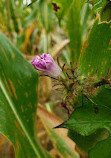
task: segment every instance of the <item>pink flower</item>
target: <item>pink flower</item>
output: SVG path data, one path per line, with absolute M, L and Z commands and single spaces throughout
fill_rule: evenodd
M 51 56 L 50 54 L 47 54 L 43 53 L 45 54 L 40 55 L 42 56 L 38 55 L 31 61 L 31 63 L 34 67 L 34 68 L 43 72 L 49 76 L 54 77 L 56 77 L 60 75 L 61 70 L 57 64 L 56 64 L 54 60 Z

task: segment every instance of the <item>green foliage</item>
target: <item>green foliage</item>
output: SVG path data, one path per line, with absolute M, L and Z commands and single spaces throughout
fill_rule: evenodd
M 54 9 L 57 16 L 59 20 L 59 22 L 60 22 L 72 7 L 75 8 L 75 10 L 80 8 L 84 5 L 85 1 L 86 0 L 79 1 L 81 0 L 78 0 L 78 5 L 76 0 L 68 0 L 70 1 L 64 0 L 53 0 L 52 2 L 53 6 L 53 10 Z M 75 2 L 78 6 L 76 9 L 76 6 L 75 7 L 72 5 L 74 5 Z M 76 16 L 78 14 L 77 12 Z
M 58 18 L 60 22 L 63 17 L 67 12 L 70 8 L 73 2 L 73 0 L 68 0 L 70 1 L 64 0 L 53 0 L 53 7 Z
M 38 5 L 36 4 L 32 12 L 30 12 L 32 13 L 27 16 L 26 17 L 24 20 L 24 25 L 23 23 L 24 29 L 28 27 L 30 24 L 31 22 L 32 24 L 35 20 L 35 18 L 37 14 Z
M 98 130 L 92 134 L 88 136 L 83 136 L 74 131 L 71 131 L 69 130 L 68 136 L 74 141 L 81 150 L 82 151 L 86 154 L 88 154 L 89 150 L 90 150 L 95 147 L 96 143 L 104 139 L 106 139 L 106 134 L 108 134 L 108 131 L 105 129 L 100 129 Z
M 87 100 L 89 99 L 83 97 L 82 102 L 82 106 L 78 108 L 76 108 L 72 114 L 69 118 L 69 119 L 59 126 L 58 127 L 68 128 L 70 131 L 69 135 L 79 146 L 84 152 L 88 152 L 88 150 L 92 148 L 100 138 L 98 134 L 95 136 L 94 132 L 102 128 L 105 128 L 110 131 L 111 129 L 111 104 L 110 106 L 111 100 L 111 89 L 105 86 L 101 86 L 103 87 L 100 87 L 96 95 L 96 96 L 91 95 L 90 99 L 92 100 Z M 102 23 L 98 24 L 98 20 L 96 20 L 93 27 L 90 32 L 87 40 L 85 43 L 80 56 L 80 67 L 81 75 L 87 77 L 97 75 L 100 79 L 100 77 L 104 77 L 108 72 L 108 68 L 109 68 L 111 64 L 110 60 L 111 56 L 111 52 L 110 48 L 111 48 L 110 44 L 111 36 L 111 31 L 110 26 L 111 28 L 111 23 Z M 101 154 L 99 149 L 98 154 L 97 153 L 97 151 L 96 146 L 91 152 L 91 158 L 97 156 L 97 155 L 101 155 L 105 158 L 107 158 Z M 87 141 L 91 143 L 91 144 L 83 145 L 84 141 L 87 142 Z M 109 147 L 106 151 L 105 155 L 109 155 Z M 100 144 L 99 142 L 100 146 L 98 144 L 97 148 L 102 148 L 101 142 Z M 79 133 L 80 134 L 77 138 L 75 133 Z M 91 138 L 95 139 L 91 142 Z M 108 138 L 109 142 L 111 141 Z
M 103 158 L 110 158 L 111 156 L 111 150 L 110 146 L 111 142 L 111 136 L 109 136 L 108 139 L 107 139 L 104 141 L 99 142 L 95 147 L 94 149 L 89 152 L 89 158 L 100 158 L 98 157 Z
M 18 24 L 15 13 L 14 2 L 13 0 L 9 0 L 10 12 L 11 17 L 13 21 L 14 28 L 17 33 L 19 32 L 19 28 Z
M 89 3 L 93 5 L 93 8 L 95 12 L 99 11 L 105 6 L 106 2 L 106 0 L 88 0 L 88 4 Z
M 28 7 L 37 1 L 38 0 L 32 0 L 31 3 L 28 4 Z
M 0 31 L 0 99 L 0 132 L 2 133 L 9 138 L 12 142 L 14 146 L 17 158 L 36 157 L 40 158 L 47 157 L 47 155 L 41 147 L 39 143 L 40 142 L 36 142 L 36 115 L 37 97 L 38 75 L 37 73 L 32 67 L 23 57 L 20 53 L 3 34 Z
M 83 103 L 82 107 L 76 109 L 72 114 L 68 120 L 58 127 L 61 127 L 68 128 L 70 131 L 69 135 L 77 144 L 85 153 L 95 145 L 96 143 L 97 142 L 106 137 L 105 133 L 103 131 L 100 135 L 100 130 L 98 134 L 97 130 L 104 128 L 105 128 L 110 131 L 111 129 L 111 107 L 110 102 L 111 104 L 111 90 L 104 87 L 103 88 L 97 96 L 92 98 L 95 104 L 96 102 L 96 106 L 85 98 L 83 98 Z M 94 149 L 92 149 L 90 154 L 91 156 L 91 158 L 95 157 L 99 157 L 101 154 L 101 157 L 106 158 L 108 158 L 104 156 L 109 154 L 110 148 L 110 138 L 109 136 L 108 140 L 102 141 L 102 142 L 97 144 Z M 102 149 L 103 147 L 106 152 L 102 155 L 101 151 Z M 104 146 L 104 142 L 105 144 L 109 142 L 109 143 L 108 147 Z M 82 135 L 77 136 L 74 131 Z M 96 130 L 96 136 L 94 133 Z M 97 150 L 96 148 L 97 146 Z M 101 150 L 100 149 L 101 147 Z
M 39 4 L 39 11 L 42 24 L 44 28 L 47 33 L 51 31 L 51 27 L 52 21 L 53 20 L 52 17 L 52 4 L 47 2 L 46 0 L 41 0 Z
M 61 53 L 60 57 L 61 65 L 66 62 L 69 64 L 71 60 L 74 65 L 77 61 L 80 68 L 77 73 L 81 76 L 74 77 L 76 78 L 79 86 L 78 78 L 80 78 L 81 82 L 87 82 L 90 77 L 96 78 L 97 83 L 110 72 L 111 66 L 111 9 L 111 4 L 110 0 L 39 0 L 41 1 L 33 0 L 28 6 L 23 4 L 23 0 L 17 1 L 10 0 L 8 1 L 3 0 L 0 4 L 0 28 L 23 53 L 33 55 L 30 59 L 36 54 L 49 53 L 57 44 L 57 50 L 51 53 L 52 56 L 57 56 L 63 46 L 65 49 Z M 4 35 L 0 32 L 0 90 L 0 132 L 7 136 L 13 143 L 17 158 L 23 158 L 28 157 L 33 158 L 37 157 L 40 158 L 50 157 L 50 155 L 45 152 L 36 138 L 36 113 L 37 97 L 38 75 L 36 71 L 32 67 L 23 57 L 20 53 Z M 107 158 L 111 157 L 111 149 L 109 148 L 111 143 L 111 136 L 107 137 L 111 130 L 111 87 L 104 85 L 97 88 L 97 92 L 86 96 L 82 95 L 82 90 L 76 88 L 77 93 L 79 91 L 77 98 L 74 98 L 75 105 L 75 109 L 69 119 L 59 126 L 57 127 L 69 128 L 69 137 L 76 142 L 77 146 L 85 153 L 88 153 L 89 158 Z M 56 148 L 63 157 L 67 157 L 66 153 L 73 157 L 77 157 L 71 150 L 67 143 L 50 127 L 48 121 L 42 117 L 41 117 L 49 134 L 50 139 L 54 142 L 56 142 Z M 95 15 L 99 15 L 101 17 L 95 20 Z M 63 45 L 61 41 L 69 41 Z M 47 81 L 45 80 L 47 90 L 50 83 L 47 86 Z M 50 105 L 50 96 L 47 101 Z M 69 43 L 69 46 L 65 45 Z M 51 92 L 47 92 L 48 95 Z M 92 23 L 93 27 L 91 29 Z
M 111 111 L 110 102 L 111 98 L 110 95 L 111 91 L 110 90 L 103 87 L 103 88 L 98 94 L 96 97 L 93 97 L 94 104 L 87 99 L 85 98 L 83 98 L 83 103 L 82 107 L 76 109 L 72 114 L 68 120 L 61 125 L 61 127 L 67 128 L 71 130 L 73 130 L 79 133 L 84 136 L 87 136 L 91 134 L 97 130 L 101 128 L 107 128 L 109 131 L 111 128 L 111 117 L 110 119 Z M 104 96 L 104 99 L 101 98 Z M 109 100 L 106 100 L 107 99 Z
M 91 76 L 95 74 L 95 73 L 97 69 L 97 75 L 98 77 L 102 77 L 106 75 L 111 64 L 111 59 L 110 61 L 111 55 L 111 42 L 110 44 L 111 38 L 111 23 L 102 23 L 98 24 L 98 20 L 96 20 L 94 25 L 89 34 L 87 41 L 86 41 L 81 53 L 80 60 L 80 67 L 81 75 L 87 76 Z
M 70 56 L 70 61 L 74 62 L 78 61 L 79 55 L 80 57 L 81 46 L 81 42 L 82 30 L 80 22 L 80 0 L 76 0 L 72 3 L 71 8 L 69 12 L 67 23 L 67 28 L 69 36 L 70 42 L 70 46 L 71 54 L 70 52 L 71 58 Z
M 94 12 L 96 13 L 99 12 L 101 17 L 101 21 L 110 21 L 111 19 L 111 1 L 109 0 L 89 0 L 88 3 L 92 4 Z
M 102 9 L 101 14 L 101 21 L 110 21 L 111 19 L 111 0 L 108 4 L 107 2 L 107 5 Z

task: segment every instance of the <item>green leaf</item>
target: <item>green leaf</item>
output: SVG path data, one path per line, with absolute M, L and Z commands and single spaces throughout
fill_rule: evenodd
M 57 127 L 61 127 L 68 128 L 69 130 L 73 130 L 78 133 L 84 136 L 87 136 L 93 133 L 97 130 L 101 128 L 104 128 L 108 130 L 111 130 L 111 104 L 110 106 L 111 100 L 111 90 L 109 89 L 107 89 L 103 86 L 101 91 L 99 92 L 97 96 L 92 98 L 95 104 L 94 104 L 87 99 L 85 98 L 83 98 L 83 105 L 79 108 L 75 109 L 73 113 L 72 114 L 69 119 L 59 126 Z
M 57 16 L 59 20 L 60 22 L 63 17 L 67 12 L 70 8 L 72 3 L 74 0 L 68 0 L 70 1 L 66 0 L 53 0 L 53 4 L 52 2 L 53 6 L 53 10 L 54 9 Z
M 13 22 L 14 28 L 17 33 L 19 32 L 19 27 L 18 22 L 16 17 L 14 5 L 14 1 L 13 0 L 9 0 L 9 4 L 11 17 Z
M 90 27 L 92 26 L 92 22 L 93 22 L 95 17 L 92 15 L 94 14 L 91 10 L 89 3 L 85 3 L 81 10 L 81 22 L 82 30 L 83 34 L 82 32 L 83 36 L 83 41 L 84 39 L 84 35 L 87 35 Z M 90 24 L 89 22 L 90 20 Z
M 102 9 L 101 14 L 101 21 L 110 21 L 111 19 L 111 1 Z
M 71 51 L 70 56 L 70 60 L 73 62 L 77 62 L 79 58 L 81 49 L 81 37 L 82 31 L 80 21 L 80 0 L 75 0 L 71 6 L 71 8 L 68 15 L 67 28 L 70 41 L 70 47 Z
M 39 143 L 40 142 L 36 142 L 36 115 L 37 97 L 38 75 L 37 73 L 29 63 L 25 60 L 21 54 L 4 35 L 0 32 L 0 132 L 7 136 L 12 142 L 13 143 L 16 155 L 17 158 L 30 158 L 36 158 L 36 157 L 40 158 L 47 157 L 47 155 L 41 147 Z M 48 157 L 50 157 L 49 154 Z
M 51 30 L 52 28 L 52 23 L 53 19 L 51 18 L 53 18 L 52 13 L 52 4 L 47 2 L 46 0 L 43 0 L 39 2 L 39 11 L 42 24 L 48 34 Z
M 26 17 L 24 20 L 24 24 L 23 25 L 24 29 L 27 27 L 36 20 L 37 11 L 38 7 L 38 2 L 33 9 L 31 13 L 32 14 L 30 14 L 27 16 Z
M 91 98 L 95 104 L 94 104 L 87 99 L 85 98 L 83 98 L 83 105 L 80 107 L 75 109 L 69 119 L 57 127 L 61 128 L 66 128 L 70 130 L 71 130 L 71 138 L 76 142 L 79 147 L 80 144 L 80 149 L 81 147 L 83 151 L 88 152 L 88 150 L 89 150 L 94 147 L 94 146 L 99 139 L 101 140 L 101 139 L 105 138 L 105 134 L 104 137 L 103 137 L 99 135 L 97 135 L 97 140 L 96 142 L 96 137 L 94 136 L 94 132 L 96 132 L 97 134 L 97 130 L 103 129 L 103 128 L 108 130 L 110 133 L 111 129 L 111 89 L 107 87 L 107 88 L 104 86 L 100 88 L 100 92 L 98 92 L 97 96 Z M 93 148 L 92 151 L 92 156 L 91 158 L 95 157 L 96 154 L 99 155 L 98 158 L 101 154 L 101 150 L 99 150 L 101 148 L 103 148 L 101 143 L 100 147 L 96 146 L 98 147 L 98 150 L 97 150 L 95 146 L 93 155 Z M 106 153 L 102 155 L 108 155 L 110 150 L 109 148 L 107 150 L 104 145 L 104 149 L 106 152 Z M 73 135 L 73 131 L 80 134 L 78 138 L 74 133 L 74 137 Z M 106 137 L 106 139 L 108 135 L 106 132 Z M 94 140 L 90 140 L 93 138 L 94 138 Z M 103 158 L 108 158 L 104 156 Z M 111 142 L 110 141 L 108 137 L 109 142 Z M 110 146 L 110 143 L 109 143 L 109 147 Z M 99 133 L 100 135 L 100 131 Z M 100 136 L 100 138 L 98 137 Z M 93 136 L 95 137 L 92 137 Z
M 39 2 L 35 3 L 35 5 L 31 13 L 32 14 L 30 14 L 24 18 L 23 23 L 23 29 L 22 33 L 17 36 L 17 42 L 16 47 L 20 49 L 21 47 L 25 42 L 26 29 L 29 27 L 30 27 L 31 24 L 35 22 L 37 14 L 39 3 L 37 3 Z
M 94 149 L 92 149 L 89 153 L 89 158 L 110 158 L 111 156 L 111 136 L 109 136 L 108 139 L 105 140 L 100 142 L 96 145 Z
M 59 20 L 60 22 L 61 20 L 67 13 L 71 8 L 72 7 L 72 3 L 75 3 L 76 0 L 53 0 L 52 2 L 53 6 L 53 10 L 54 9 L 57 16 Z M 86 0 L 82 0 L 82 1 L 79 0 L 80 4 L 79 5 L 80 9 L 82 7 Z
M 102 157 L 103 158 L 109 158 L 110 152 L 110 145 L 111 139 L 108 135 L 107 131 L 105 136 L 103 131 L 103 133 L 98 132 L 97 130 L 103 129 L 103 128 L 108 130 L 110 133 L 111 129 L 111 89 L 105 88 L 104 86 L 100 88 L 102 89 L 101 90 L 96 97 L 93 97 L 93 100 L 96 105 L 95 105 L 85 98 L 83 98 L 83 106 L 75 110 L 67 121 L 57 127 L 69 128 L 67 129 L 71 130 L 70 136 L 84 152 L 88 152 L 88 150 L 89 150 L 94 147 L 89 154 L 90 156 L 91 154 L 90 158 Z M 99 143 L 97 143 L 100 140 L 108 137 L 108 139 Z M 80 134 L 78 137 L 75 133 L 75 132 Z M 104 153 L 102 152 L 101 154 L 101 150 L 105 152 Z M 95 131 L 97 135 L 94 134 Z M 96 143 L 98 144 L 95 146 Z
M 29 3 L 27 7 L 28 7 L 37 1 L 39 0 L 32 0 L 31 3 Z
M 105 5 L 107 3 L 106 0 L 88 0 L 89 3 L 93 5 L 93 10 L 96 12 L 101 10 Z
M 51 139 L 51 140 L 55 142 L 56 146 L 57 149 L 64 158 L 69 158 L 67 157 L 75 158 L 79 158 L 79 155 L 74 151 L 73 150 L 75 149 L 71 149 L 68 143 L 65 139 L 64 136 L 56 134 L 56 132 L 54 131 L 55 130 L 47 127 L 48 132 Z
M 96 143 L 102 140 L 106 139 L 106 134 L 108 134 L 108 131 L 105 129 L 99 129 L 99 130 L 88 136 L 83 136 L 79 134 L 76 132 L 70 130 L 68 134 L 68 135 L 77 145 L 80 149 L 80 150 L 86 154 L 88 154 L 89 150 L 93 148 L 95 148 L 93 147 L 97 144 Z
M 94 24 L 94 25 L 90 31 L 88 38 L 82 49 L 82 51 L 80 57 L 80 70 L 82 75 L 87 76 L 93 75 L 97 69 L 97 73 L 98 77 L 100 77 L 106 75 L 107 72 L 109 67 L 111 66 L 111 32 L 111 23 L 102 23 L 98 24 L 98 20 L 96 20 Z

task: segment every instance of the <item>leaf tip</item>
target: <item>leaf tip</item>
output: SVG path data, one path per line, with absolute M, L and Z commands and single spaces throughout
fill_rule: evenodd
M 53 127 L 53 129 L 62 128 L 66 128 L 65 123 L 64 121 L 63 123 L 57 126 Z

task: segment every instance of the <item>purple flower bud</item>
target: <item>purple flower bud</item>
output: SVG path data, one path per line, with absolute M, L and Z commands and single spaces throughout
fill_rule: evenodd
M 34 67 L 34 68 L 43 72 L 49 76 L 54 77 L 56 77 L 60 75 L 61 71 L 61 70 L 57 64 L 56 64 L 54 60 L 51 56 L 50 54 L 47 54 L 43 53 L 45 54 L 40 55 L 42 56 L 38 55 L 31 61 L 31 63 Z

